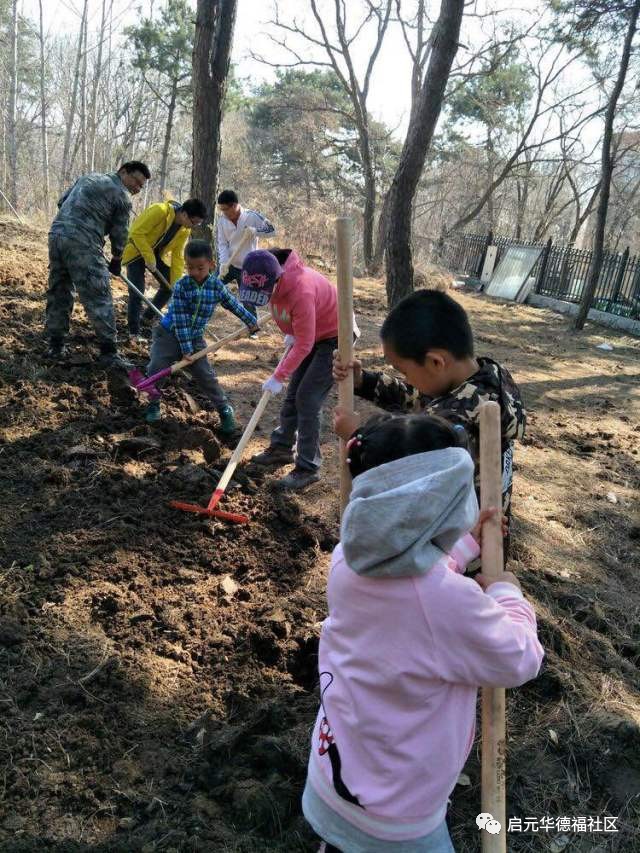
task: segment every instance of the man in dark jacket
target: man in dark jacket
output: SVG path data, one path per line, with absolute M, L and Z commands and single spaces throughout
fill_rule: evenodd
M 48 357 L 59 361 L 65 354 L 64 340 L 67 334 L 76 291 L 96 334 L 101 352 L 99 364 L 104 367 L 127 368 L 127 364 L 118 353 L 116 327 L 109 273 L 120 274 L 122 256 L 127 239 L 131 206 L 130 195 L 138 194 L 150 176 L 149 168 L 139 160 L 124 163 L 115 173 L 83 175 L 67 190 L 58 202 L 59 211 L 52 224 L 49 234 L 49 282 L 46 311 L 46 333 L 49 340 Z M 112 259 L 108 266 L 103 254 L 104 237 L 110 237 Z

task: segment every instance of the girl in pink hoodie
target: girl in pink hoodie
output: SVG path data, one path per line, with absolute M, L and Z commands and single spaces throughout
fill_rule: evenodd
M 328 618 L 323 622 L 319 650 L 321 704 L 313 732 L 307 782 L 303 797 L 303 811 L 309 823 L 326 843 L 326 850 L 355 853 L 449 853 L 453 851 L 445 820 L 447 801 L 474 742 L 477 692 L 479 685 L 515 687 L 537 676 L 543 656 L 533 610 L 525 600 L 516 577 L 506 572 L 488 584 L 480 575 L 474 580 L 461 575 L 467 562 L 478 555 L 481 524 L 492 512 L 479 516 L 473 484 L 473 462 L 466 448 L 465 431 L 435 416 L 381 416 L 371 419 L 350 440 L 348 463 L 355 482 L 343 519 L 340 542 L 334 551 L 328 585 Z
M 280 466 L 294 461 L 292 446 L 296 445 L 295 468 L 277 484 L 282 488 L 294 490 L 303 488 L 318 480 L 321 460 L 320 445 L 321 409 L 333 383 L 332 370 L 333 351 L 337 348 L 337 294 L 335 286 L 320 273 L 304 265 L 298 255 L 291 249 L 254 250 L 245 257 L 239 296 L 244 304 L 267 305 L 291 349 L 262 387 L 278 395 L 289 382 L 280 412 L 280 423 L 271 436 L 270 446 L 252 459 L 254 463 L 265 466 Z

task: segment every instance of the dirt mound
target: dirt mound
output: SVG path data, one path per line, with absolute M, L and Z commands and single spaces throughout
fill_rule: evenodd
M 310 837 L 297 814 L 313 697 L 320 597 L 310 601 L 308 585 L 319 556 L 335 544 L 334 528 L 316 516 L 307 517 L 295 499 L 273 492 L 239 470 L 224 501 L 225 508 L 250 515 L 249 526 L 236 526 L 170 510 L 169 498 L 206 503 L 229 454 L 215 433 L 217 417 L 204 411 L 194 415 L 178 381 L 163 398 L 165 418 L 151 428 L 142 421 L 140 406 L 120 403 L 105 375 L 91 363 L 91 337 L 81 317 L 75 318 L 71 343 L 80 355 L 62 366 L 43 363 L 41 332 L 45 260 L 39 253 L 11 254 L 12 263 L 3 265 L 1 287 L 13 288 L 1 307 L 0 424 L 2 431 L 2 569 L 0 573 L 0 630 L 3 710 L 12 735 L 0 745 L 5 799 L 0 809 L 0 850 L 40 849 L 129 851 L 222 849 L 232 838 L 235 850 L 263 849 L 260 839 L 278 835 L 282 850 L 292 850 L 291 838 Z M 234 741 L 234 762 L 219 765 L 234 726 L 243 732 Z M 270 768 L 266 742 L 254 734 L 261 725 L 277 760 Z M 206 739 L 196 723 L 203 714 L 207 720 Z M 12 239 L 21 240 L 19 228 L 12 228 Z
M 311 724 L 317 710 L 316 659 L 320 620 L 325 616 L 324 571 L 337 534 L 334 444 L 325 431 L 326 481 L 297 498 L 283 496 L 248 466 L 237 472 L 223 506 L 251 516 L 251 525 L 237 526 L 169 509 L 171 498 L 205 503 L 230 452 L 216 432 L 217 419 L 184 392 L 194 387 L 175 380 L 163 400 L 164 419 L 151 428 L 142 421 L 141 408 L 94 367 L 94 342 L 80 310 L 73 317 L 70 361 L 59 367 L 43 362 L 42 326 L 46 275 L 45 235 L 0 222 L 0 701 L 3 736 L 0 740 L 0 850 L 9 853 L 139 853 L 191 851 L 310 853 L 318 848 L 298 811 Z M 537 609 L 546 658 L 540 678 L 508 695 L 508 815 L 517 818 L 616 815 L 618 835 L 567 830 L 511 833 L 509 851 L 637 852 L 640 791 L 640 604 L 634 572 L 638 550 L 637 347 L 612 334 L 613 355 L 595 349 L 601 337 L 568 337 L 558 318 L 520 306 L 505 306 L 456 293 L 472 316 L 479 349 L 506 363 L 518 378 L 530 410 L 528 438 L 516 452 L 514 568 Z M 217 365 L 242 421 L 247 421 L 282 342 L 267 337 L 220 354 Z M 479 754 L 474 750 L 465 770 L 471 784 L 455 788 L 450 823 L 457 853 L 476 853 L 480 786 Z M 374 280 L 358 283 L 356 302 L 364 364 L 379 366 L 378 336 L 384 288 Z M 136 344 L 125 351 L 141 365 L 146 351 Z M 262 436 L 274 425 L 275 411 L 261 422 Z

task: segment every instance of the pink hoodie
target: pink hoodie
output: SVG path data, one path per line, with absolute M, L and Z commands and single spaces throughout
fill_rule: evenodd
M 290 376 L 312 350 L 316 342 L 338 336 L 337 292 L 335 286 L 320 273 L 304 265 L 296 253 L 292 251 L 283 266 L 284 272 L 277 284 L 269 303 L 269 307 L 274 320 L 283 333 L 295 335 L 295 342 L 291 350 L 275 371 L 275 378 L 282 382 Z
M 514 584 L 494 583 L 485 593 L 476 582 L 458 573 L 480 550 L 468 534 L 457 543 L 449 557 L 444 556 L 424 574 L 399 577 L 368 576 L 353 570 L 346 564 L 341 543 L 334 551 L 328 586 L 329 615 L 323 624 L 319 650 L 320 689 L 322 702 L 313 732 L 308 785 L 341 818 L 373 838 L 394 841 L 423 838 L 443 821 L 449 796 L 474 742 L 478 685 L 514 687 L 536 676 L 544 654 L 537 637 L 534 611 Z M 338 750 L 342 781 L 359 806 L 338 795 L 328 746 L 334 742 Z

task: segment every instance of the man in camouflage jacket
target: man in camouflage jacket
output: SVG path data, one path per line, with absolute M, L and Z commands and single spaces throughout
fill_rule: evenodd
M 475 486 L 479 497 L 479 408 L 482 403 L 489 401 L 499 402 L 501 414 L 501 439 L 503 482 L 503 512 L 510 520 L 513 464 L 513 442 L 523 438 L 526 424 L 526 414 L 519 390 L 507 369 L 488 357 L 477 357 L 478 371 L 461 385 L 441 397 L 430 398 L 404 382 L 383 372 L 362 370 L 362 384 L 354 390 L 357 395 L 374 403 L 384 410 L 408 413 L 422 412 L 441 416 L 451 423 L 464 425 L 469 439 L 470 451 L 475 463 Z
M 100 364 L 107 367 L 127 367 L 117 351 L 117 336 L 109 273 L 119 274 L 122 254 L 127 240 L 131 205 L 129 196 L 139 193 L 150 175 L 147 165 L 138 161 L 124 163 L 117 172 L 106 174 L 90 174 L 82 176 L 63 194 L 58 203 L 59 211 L 49 231 L 49 281 L 46 310 L 46 333 L 49 340 L 48 356 L 56 360 L 64 357 L 64 341 L 67 334 L 76 291 L 96 334 L 101 352 Z M 110 238 L 112 259 L 108 266 L 103 254 L 104 239 L 107 234 Z

